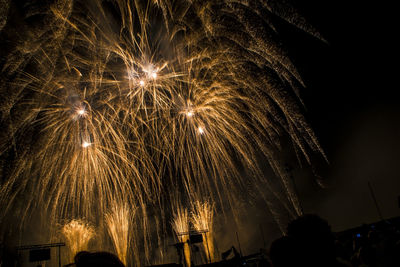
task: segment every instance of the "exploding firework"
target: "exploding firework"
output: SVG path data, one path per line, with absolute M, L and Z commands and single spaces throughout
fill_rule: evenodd
M 112 239 L 114 247 L 116 251 L 118 256 L 125 265 L 127 264 L 127 253 L 129 244 L 130 234 L 130 224 L 132 223 L 135 211 L 130 209 L 126 206 L 120 206 L 114 205 L 111 209 L 111 211 L 105 215 L 105 220 L 107 227 L 108 232 Z
M 61 232 L 67 240 L 67 245 L 69 249 L 70 259 L 73 260 L 74 256 L 80 251 L 84 251 L 88 250 L 88 245 L 90 240 L 94 237 L 95 233 L 94 227 L 80 220 L 72 220 L 67 223 L 62 227 Z
M 112 204 L 136 206 L 141 214 L 146 256 L 148 261 L 150 242 L 147 211 L 168 221 L 160 204 L 171 202 L 169 192 L 179 192 L 189 198 L 195 193 L 207 197 L 221 210 L 230 210 L 241 193 L 248 191 L 253 195 L 262 195 L 277 220 L 301 214 L 298 201 L 280 155 L 282 138 L 291 140 L 296 153 L 310 162 L 311 152 L 323 153 L 313 132 L 304 118 L 299 89 L 304 84 L 282 45 L 275 24 L 286 21 L 320 38 L 314 29 L 290 7 L 279 1 L 237 1 L 225 0 L 211 1 L 163 0 L 131 1 L 113 0 L 107 1 L 58 0 L 51 2 L 29 1 L 23 6 L 15 5 L 22 17 L 16 25 L 1 21 L 0 32 L 7 41 L 2 52 L 0 89 L 1 115 L 0 150 L 1 177 L 0 199 L 3 218 L 18 211 L 23 222 L 35 208 L 47 211 L 48 218 L 87 218 L 98 225 Z M 278 185 L 262 173 L 266 161 L 279 179 Z M 186 217 L 175 217 L 175 231 L 182 232 L 178 223 Z M 117 250 L 123 251 L 118 240 Z M 283 213 L 277 206 L 287 210 Z
M 201 232 L 203 237 L 203 242 L 204 250 L 206 254 L 206 258 L 211 262 L 215 261 L 214 243 L 213 228 L 213 217 L 214 215 L 213 210 L 213 206 L 207 202 L 201 203 L 200 201 L 196 201 L 193 205 L 193 209 L 191 219 L 193 225 L 196 231 Z
M 182 207 L 178 206 L 173 216 L 172 226 L 174 230 L 179 242 L 181 243 L 183 250 L 184 258 L 186 266 L 190 267 L 191 265 L 191 254 L 189 245 L 188 241 L 189 237 L 189 232 L 190 228 L 189 223 L 189 218 L 188 211 Z

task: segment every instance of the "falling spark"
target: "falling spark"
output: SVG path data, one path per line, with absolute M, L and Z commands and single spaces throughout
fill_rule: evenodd
M 88 148 L 87 147 L 91 146 L 91 143 L 85 141 L 82 143 L 82 147 L 84 148 Z
M 198 132 L 201 134 L 205 133 L 204 132 L 204 131 L 203 127 L 199 126 L 201 127 L 198 127 Z

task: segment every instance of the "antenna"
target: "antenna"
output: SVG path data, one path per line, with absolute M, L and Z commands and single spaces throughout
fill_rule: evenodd
M 383 217 L 377 201 L 375 195 L 375 194 L 372 187 L 371 183 L 368 180 L 368 185 L 370 192 L 371 196 L 373 200 L 379 216 L 381 220 L 385 220 L 384 219 Z
M 238 235 L 238 233 L 236 230 L 236 236 L 239 248 L 240 255 L 242 258 L 242 252 L 240 242 Z

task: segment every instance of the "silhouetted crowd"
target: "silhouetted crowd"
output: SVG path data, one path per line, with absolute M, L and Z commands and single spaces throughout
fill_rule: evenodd
M 65 267 L 124 267 L 124 265 L 117 256 L 111 253 L 107 252 L 94 252 L 80 251 L 82 252 L 78 252 L 74 258 L 74 263 L 69 264 L 64 266 Z
M 337 267 L 341 266 L 356 267 L 400 267 L 400 232 L 397 226 L 386 221 L 378 225 L 367 225 L 350 231 L 334 234 L 327 222 L 316 215 L 309 214 L 300 217 L 289 223 L 286 235 L 274 241 L 271 245 L 269 252 L 269 258 L 273 267 L 301 266 L 317 267 L 315 266 Z
M 379 224 L 374 225 L 364 225 L 358 228 L 339 233 L 332 233 L 329 223 L 316 215 L 308 214 L 300 217 L 289 223 L 287 227 L 287 234 L 277 239 L 271 244 L 268 255 L 259 258 L 255 261 L 247 261 L 242 258 L 236 252 L 233 259 L 210 264 L 215 267 L 222 266 L 272 267 L 300 267 L 304 266 L 311 267 L 400 267 L 400 232 L 397 224 L 391 223 L 388 221 L 383 221 Z M 103 266 L 115 266 L 122 267 L 123 265 L 116 256 L 105 252 L 92 253 L 82 252 L 77 254 L 74 266 L 80 267 Z
M 242 257 L 233 246 L 226 254 L 222 261 L 210 264 L 206 266 L 221 267 L 295 267 L 299 266 L 316 267 L 400 267 L 400 233 L 399 229 L 400 221 L 396 223 L 388 221 L 383 221 L 377 224 L 366 225 L 340 233 L 332 233 L 329 223 L 316 215 L 308 214 L 296 219 L 288 224 L 286 234 L 272 242 L 268 253 L 257 253 L 251 260 L 248 256 Z M 91 252 L 81 251 L 75 257 L 74 262 L 64 266 L 89 267 L 125 267 L 116 255 L 106 252 Z M 226 260 L 232 249 L 234 256 L 231 260 Z M 177 267 L 183 264 L 172 264 Z

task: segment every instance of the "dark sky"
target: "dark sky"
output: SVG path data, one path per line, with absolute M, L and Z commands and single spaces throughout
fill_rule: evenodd
M 400 194 L 399 163 L 400 139 L 400 108 L 396 94 L 396 86 L 393 75 L 398 67 L 389 63 L 395 63 L 393 35 L 396 31 L 391 14 L 392 7 L 358 1 L 320 1 L 316 0 L 300 1 L 292 1 L 309 22 L 317 28 L 328 43 L 321 42 L 294 29 L 286 29 L 284 33 L 290 42 L 289 50 L 307 86 L 302 92 L 307 111 L 308 118 L 318 137 L 330 161 L 330 165 L 320 164 L 317 172 L 325 178 L 328 188 L 321 189 L 309 174 L 299 168 L 294 171 L 300 197 L 306 212 L 317 212 L 331 223 L 334 230 L 340 230 L 379 220 L 377 212 L 368 187 L 368 181 L 372 186 L 384 218 L 388 218 L 400 215 L 400 209 L 397 198 Z
M 324 180 L 325 188 L 320 188 L 306 163 L 300 168 L 294 159 L 291 163 L 299 197 L 306 213 L 317 213 L 331 224 L 333 231 L 340 231 L 359 226 L 364 223 L 372 223 L 380 220 L 368 186 L 368 181 L 372 187 L 384 219 L 400 216 L 400 209 L 397 198 L 400 194 L 399 154 L 400 150 L 400 106 L 396 97 L 396 85 L 394 81 L 396 67 L 389 65 L 390 61 L 395 62 L 393 35 L 396 31 L 390 11 L 393 7 L 361 2 L 340 0 L 289 0 L 299 11 L 321 34 L 328 42 L 324 42 L 288 24 L 282 24 L 279 31 L 294 63 L 304 80 L 306 87 L 300 91 L 306 108 L 306 115 L 320 142 L 330 163 L 317 162 L 316 171 Z M 261 233 L 264 237 L 267 245 L 281 234 L 268 212 L 263 212 L 263 205 L 252 210 L 254 218 L 244 220 L 239 230 L 241 246 L 245 254 L 256 251 L 262 244 Z M 226 241 L 223 236 L 219 239 L 220 247 L 226 247 L 233 242 L 237 246 L 233 235 Z M 223 224 L 226 229 L 230 225 Z

